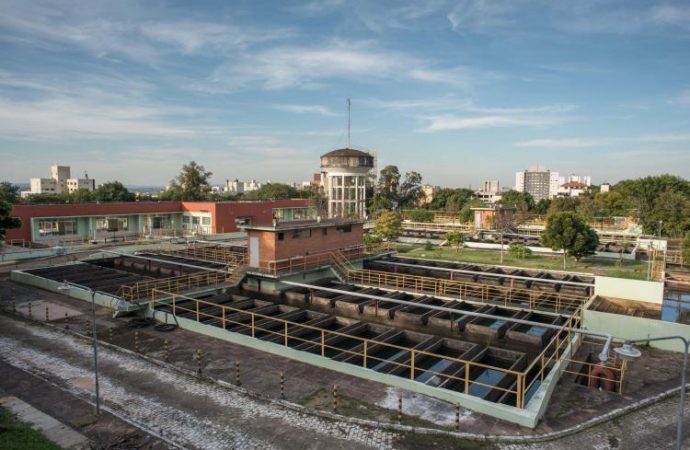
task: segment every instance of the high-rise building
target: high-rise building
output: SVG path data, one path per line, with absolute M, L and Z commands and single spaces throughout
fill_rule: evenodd
M 502 198 L 500 191 L 500 184 L 498 180 L 486 180 L 482 182 L 482 188 L 475 192 L 478 198 L 488 203 L 494 203 Z
M 328 214 L 330 218 L 340 217 L 345 218 L 366 218 L 366 189 L 371 177 L 375 162 L 374 156 L 366 152 L 349 148 L 342 149 L 334 150 L 321 156 L 320 160 L 321 170 L 321 185 L 328 200 Z
M 533 166 L 526 170 L 521 172 L 516 172 L 516 177 L 515 190 L 521 192 L 528 192 L 537 202 L 543 199 L 550 199 L 557 195 L 558 190 L 560 186 L 559 182 L 560 178 L 558 172 L 551 171 L 543 166 Z
M 88 177 L 88 174 L 85 173 L 84 178 L 71 178 L 71 168 L 68 166 L 62 166 L 55 164 L 51 164 L 51 178 L 30 178 L 30 191 L 26 191 L 22 192 L 22 196 L 26 196 L 31 194 L 50 193 L 56 194 L 65 193 L 71 193 L 81 189 L 91 191 L 95 190 L 95 180 Z

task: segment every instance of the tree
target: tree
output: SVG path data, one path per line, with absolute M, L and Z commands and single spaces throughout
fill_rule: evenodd
M 578 262 L 584 256 L 595 254 L 598 244 L 598 237 L 595 231 L 578 215 L 572 212 L 561 212 L 550 216 L 547 221 L 546 227 L 541 237 L 542 245 L 549 247 L 555 251 L 563 250 L 563 268 L 566 269 L 566 257 L 569 256 L 575 257 Z
M 181 200 L 190 201 L 196 201 L 205 200 L 211 189 L 209 182 L 212 172 L 205 170 L 204 166 L 198 164 L 192 160 L 190 163 L 183 165 L 181 173 L 177 176 L 177 183 L 181 190 Z
M 5 201 L 11 204 L 18 203 L 20 199 L 19 188 L 11 183 L 6 181 L 2 181 L 4 182 L 0 182 L 0 201 Z
M 411 172 L 407 172 L 403 181 L 400 185 L 398 195 L 399 203 L 401 208 L 414 208 L 416 205 L 422 194 L 422 176 L 417 172 L 413 171 Z
M 120 181 L 111 181 L 103 184 L 94 191 L 93 196 L 94 200 L 101 202 L 128 202 L 135 201 L 136 197 L 135 194 L 131 193 Z
M 397 201 L 398 187 L 399 189 L 401 175 L 397 166 L 389 165 L 381 169 L 377 189 L 377 194 L 389 199 L 393 201 Z
M 455 246 L 457 252 L 459 252 L 459 248 L 463 245 L 464 239 L 464 234 L 458 231 L 452 231 L 445 234 L 444 238 L 450 246 Z
M 75 191 L 68 194 L 68 201 L 71 203 L 85 203 L 93 201 L 93 194 L 89 189 L 80 188 Z
M 451 213 L 457 213 L 462 210 L 466 203 L 473 199 L 474 193 L 472 190 L 464 188 L 454 189 L 446 188 L 442 188 L 435 193 L 433 199 L 426 207 L 430 210 L 442 210 Z
M 12 204 L 7 201 L 0 199 L 0 241 L 4 241 L 7 229 L 16 228 L 21 227 L 21 220 L 15 217 L 10 216 L 13 208 Z
M 524 192 L 519 192 L 514 190 L 510 190 L 502 195 L 502 197 L 499 203 L 505 206 L 511 206 L 516 208 L 516 222 L 519 223 L 525 222 L 529 217 L 530 213 L 535 207 L 534 199 L 531 194 Z
M 508 253 L 512 256 L 517 258 L 524 259 L 532 254 L 532 250 L 523 243 L 518 243 L 514 242 L 509 245 Z
M 402 228 L 402 220 L 399 214 L 393 211 L 385 210 L 380 212 L 378 216 L 375 220 L 375 233 L 385 239 L 390 240 L 395 240 L 400 235 Z
M 535 202 L 533 196 L 527 192 L 519 192 L 514 190 L 510 190 L 502 194 L 501 200 L 499 200 L 499 203 L 505 206 L 513 206 L 519 210 L 523 208 L 529 211 L 533 210 L 535 206 Z
M 434 218 L 434 213 L 429 211 L 416 209 L 408 213 L 410 220 L 414 222 L 433 222 Z
M 245 194 L 244 198 L 248 199 L 265 200 L 287 199 L 300 197 L 300 193 L 293 187 L 289 185 L 280 183 L 268 183 L 263 185 L 258 189 Z

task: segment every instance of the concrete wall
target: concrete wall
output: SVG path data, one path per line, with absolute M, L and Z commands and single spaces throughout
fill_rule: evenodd
M 85 289 L 74 287 L 66 291 L 58 289 L 62 284 L 61 282 L 44 278 L 18 270 L 13 270 L 10 275 L 10 279 L 13 281 L 33 286 L 53 292 L 69 296 L 73 298 L 91 302 L 91 292 Z M 133 310 L 139 308 L 134 305 L 130 305 L 119 297 L 105 293 L 100 292 L 96 292 L 94 299 L 96 304 L 116 310 L 121 306 L 123 310 Z
M 583 327 L 589 330 L 610 333 L 616 338 L 629 340 L 640 339 L 646 339 L 654 337 L 681 336 L 690 339 L 690 325 L 675 323 L 652 319 L 628 316 L 589 310 L 583 310 Z M 650 346 L 666 350 L 684 352 L 684 346 L 679 339 L 666 341 L 650 342 Z
M 664 290 L 664 282 L 634 280 L 610 277 L 595 276 L 595 287 L 594 294 L 599 296 L 619 298 L 621 299 L 641 301 L 652 303 L 661 304 L 663 300 Z

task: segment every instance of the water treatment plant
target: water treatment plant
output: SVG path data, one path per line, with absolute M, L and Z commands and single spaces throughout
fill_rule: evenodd
M 11 280 L 57 292 L 67 283 L 76 287 L 68 295 L 111 308 L 116 316 L 141 316 L 251 349 L 428 396 L 531 429 L 538 425 L 564 376 L 590 388 L 625 393 L 627 362 L 611 350 L 611 340 L 652 336 L 660 320 L 652 314 L 640 313 L 643 301 L 648 310 L 660 309 L 663 302 L 663 283 L 614 279 L 583 273 L 440 261 L 407 256 L 386 245 L 363 245 L 363 220 L 321 219 L 265 223 L 244 226 L 246 237 L 229 240 L 155 243 L 106 249 L 68 263 L 11 272 Z M 668 324 L 686 333 L 687 324 Z M 662 342 L 661 348 L 676 350 L 674 346 Z

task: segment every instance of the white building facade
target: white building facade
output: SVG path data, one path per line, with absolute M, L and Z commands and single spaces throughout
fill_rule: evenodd
M 366 189 L 371 177 L 375 162 L 374 156 L 366 152 L 348 148 L 335 150 L 321 156 L 321 185 L 328 200 L 328 212 L 329 218 L 366 218 Z
M 84 178 L 71 178 L 71 166 L 61 166 L 54 163 L 51 167 L 51 178 L 30 178 L 30 191 L 21 192 L 23 197 L 33 194 L 37 194 L 48 193 L 52 194 L 71 193 L 81 189 L 91 191 L 95 190 L 95 180 L 88 177 L 86 173 Z

